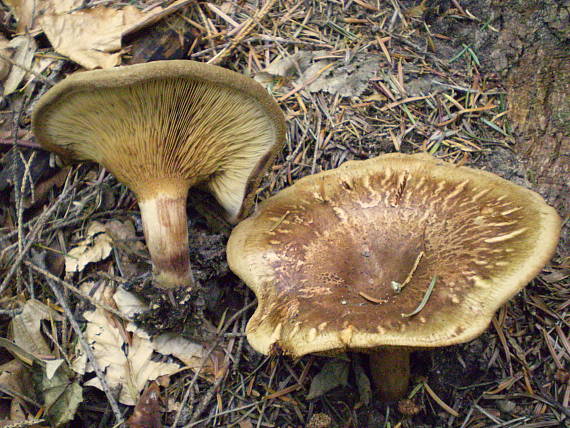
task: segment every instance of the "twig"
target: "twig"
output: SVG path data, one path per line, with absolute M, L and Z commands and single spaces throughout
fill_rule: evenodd
M 401 284 L 395 281 L 392 281 L 391 284 L 392 287 L 396 293 L 400 293 L 405 286 L 410 282 L 416 270 L 418 265 L 424 254 L 424 251 L 420 251 L 420 252 L 417 257 L 412 268 L 409 273 L 405 279 Z
M 179 421 L 182 410 L 186 405 L 190 395 L 202 369 L 210 357 L 211 353 L 213 352 L 220 340 L 224 337 L 223 335 L 226 331 L 237 319 L 240 316 L 246 311 L 253 307 L 257 300 L 255 300 L 245 306 L 233 315 L 228 321 L 221 331 L 220 330 L 212 342 L 209 350 L 206 352 L 197 368 L 191 381 L 187 387 L 186 391 L 176 415 L 175 419 L 171 427 L 175 428 Z M 192 423 L 201 415 L 196 412 L 192 412 Z M 205 408 L 205 404 L 203 407 L 201 402 L 198 407 Z M 206 403 L 209 402 L 210 397 Z
M 123 418 L 117 402 L 110 389 L 106 381 L 104 373 L 99 366 L 90 346 L 87 342 L 80 327 L 61 292 L 55 283 L 49 278 L 47 278 L 47 282 L 55 296 L 59 305 L 63 308 L 64 312 L 72 327 L 91 365 L 94 370 L 104 392 L 108 400 L 115 417 L 117 424 L 121 424 L 123 422 Z
M 48 79 L 42 75 L 23 65 L 18 63 L 11 58 L 5 55 L 0 53 L 0 59 L 1 59 L 12 64 L 12 65 L 22 69 L 40 80 L 44 83 L 50 86 L 53 86 L 53 83 Z
M 261 21 L 267 14 L 273 6 L 276 0 L 267 0 L 264 6 L 252 17 L 247 20 L 242 26 L 237 34 L 233 39 L 229 46 L 223 49 L 207 62 L 215 65 L 220 63 L 232 53 L 232 52 L 253 29 L 257 23 Z
M 79 181 L 76 182 L 65 189 L 54 203 L 45 211 L 40 215 L 33 229 L 26 235 L 25 239 L 26 243 L 22 250 L 18 255 L 9 270 L 0 286 L 0 295 L 6 289 L 18 267 L 19 267 L 23 259 L 31 247 L 34 243 L 41 228 L 55 210 L 64 200 L 68 198 L 71 191 L 75 189 L 79 183 Z
M 358 294 L 365 299 L 373 303 L 377 304 L 386 303 L 387 301 L 386 299 L 382 299 L 376 298 L 364 292 L 360 291 Z
M 111 313 L 116 316 L 128 322 L 133 321 L 120 312 L 107 305 L 103 304 L 99 302 L 95 299 L 88 295 L 84 293 L 79 289 L 67 282 L 50 273 L 50 272 L 37 266 L 31 262 L 27 261 L 22 262 L 27 266 L 51 280 L 58 283 L 71 291 L 82 298 L 88 300 L 92 304 Z
M 15 146 L 30 148 L 40 150 L 45 150 L 42 146 L 35 142 L 31 140 L 19 140 L 0 138 L 0 144 L 5 145 L 17 145 Z

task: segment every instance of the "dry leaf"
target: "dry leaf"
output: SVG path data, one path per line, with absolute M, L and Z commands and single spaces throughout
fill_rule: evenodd
M 116 220 L 112 220 L 105 223 L 106 230 L 113 239 L 114 246 L 117 250 L 118 263 L 120 265 L 123 276 L 131 278 L 138 276 L 148 271 L 148 267 L 145 263 L 141 262 L 141 256 L 143 261 L 147 256 L 146 248 L 140 237 L 137 236 L 135 228 L 132 221 L 128 220 L 122 221 Z
M 0 365 L 0 384 L 17 393 L 24 394 L 32 390 L 30 379 L 29 371 L 21 361 L 17 359 L 15 359 Z M 15 397 L 10 401 L 10 414 L 9 420 L 4 419 L 0 422 L 0 426 L 8 426 L 10 422 L 16 426 L 20 423 L 25 422 L 30 422 L 30 419 L 26 419 L 26 414 L 23 409 L 19 398 Z M 5 421 L 6 425 L 2 425 Z
M 18 33 L 26 31 L 29 33 L 34 32 L 36 23 L 38 17 L 47 13 L 53 13 L 62 14 L 83 6 L 83 0 L 4 0 L 6 4 L 10 7 L 18 23 L 17 28 Z
M 17 26 L 16 31 L 19 33 L 23 32 L 27 29 L 31 29 L 32 25 L 33 14 L 36 4 L 40 0 L 4 0 L 4 2 L 11 10 L 17 21 Z
M 329 59 L 318 59 L 329 54 L 325 51 L 300 51 L 292 55 L 276 60 L 265 70 L 254 77 L 257 81 L 267 86 L 272 85 L 271 76 L 297 78 L 294 82 L 294 87 L 303 87 L 311 92 L 323 91 L 348 97 L 360 96 L 366 88 L 370 79 L 379 68 L 379 59 L 368 59 L 363 56 L 357 56 L 351 63 L 344 65 L 339 59 L 335 64 Z M 339 66 L 326 68 L 332 64 Z
M 275 76 L 280 76 L 284 77 L 291 76 L 299 76 L 299 71 L 303 72 L 305 70 L 310 66 L 311 62 L 317 53 L 306 51 L 299 51 L 299 52 L 272 62 L 266 69 L 265 72 Z
M 9 43 L 8 46 L 16 51 L 15 52 L 12 57 L 14 63 L 23 66 L 21 67 L 13 65 L 9 74 L 4 83 L 4 91 L 3 95 L 6 96 L 14 92 L 18 87 L 27 73 L 26 69 L 31 69 L 32 64 L 37 47 L 35 40 L 28 35 L 14 37 Z
M 103 260 L 109 256 L 112 250 L 112 238 L 106 232 L 105 226 L 98 222 L 93 222 L 88 226 L 86 239 L 82 241 L 68 252 L 65 258 L 65 268 L 66 272 L 79 272 L 83 270 L 87 264 Z
M 79 405 L 83 400 L 83 389 L 80 385 L 75 375 L 65 363 L 59 365 L 51 374 L 41 365 L 34 363 L 32 367 L 32 375 L 33 389 L 39 397 L 44 406 L 45 410 L 43 414 L 49 421 L 51 426 L 56 427 L 62 426 L 73 419 Z
M 14 391 L 22 394 L 29 386 L 29 379 L 27 373 L 27 369 L 21 361 L 17 359 L 14 359 L 6 363 L 0 365 L 0 384 L 4 385 Z
M 377 59 L 370 59 L 372 60 L 355 61 L 355 65 L 344 66 L 337 69 L 330 69 L 323 73 L 308 85 L 307 88 L 310 92 L 324 91 L 333 94 L 337 94 L 347 97 L 353 97 L 361 95 L 367 88 L 369 80 L 379 68 L 379 63 Z M 302 77 L 304 82 L 309 82 L 323 67 L 322 60 L 312 66 Z
M 37 300 L 29 298 L 26 302 L 21 313 L 13 318 L 10 326 L 15 344 L 23 349 L 39 358 L 45 358 L 51 356 L 51 351 L 44 338 L 40 330 L 41 326 L 41 320 L 47 320 L 52 319 L 60 322 L 63 318 L 59 313 Z
M 317 375 L 315 375 L 311 383 L 309 391 L 306 397 L 307 400 L 311 400 L 319 397 L 325 394 L 331 390 L 339 386 L 343 386 L 347 385 L 350 365 L 348 361 L 337 359 L 328 361 Z
M 127 6 L 121 9 L 102 6 L 77 11 L 69 13 L 62 13 L 55 11 L 46 13 L 40 19 L 40 24 L 53 47 L 57 52 L 68 57 L 87 69 L 102 68 L 111 68 L 121 63 L 121 39 L 126 35 L 152 24 L 188 4 L 190 0 L 178 0 L 166 8 L 158 6 L 144 13 L 133 6 Z
M 122 331 L 118 327 L 113 317 L 102 309 L 98 308 L 93 311 L 85 312 L 83 317 L 88 321 L 85 333 L 85 337 L 92 349 L 98 364 L 105 373 L 106 380 L 111 388 L 121 387 L 119 400 L 122 404 L 133 405 L 138 401 L 140 393 L 148 380 L 154 380 L 160 376 L 173 374 L 181 368 L 176 364 L 155 362 L 150 359 L 154 351 L 152 344 L 145 335 L 138 331 L 134 333 L 130 344 L 126 347 Z M 84 373 L 86 358 L 82 349 L 79 345 L 76 349 L 77 358 L 73 362 L 72 368 L 79 373 Z M 94 378 L 85 384 L 102 389 L 98 378 Z M 94 298 L 99 300 L 108 288 L 102 286 L 95 294 Z
M 113 239 L 114 243 L 123 248 L 128 248 L 130 253 L 144 253 L 146 247 L 137 235 L 133 222 L 129 220 L 122 221 L 116 220 L 111 220 L 105 223 L 105 227 L 108 233 Z
M 91 338 L 94 351 L 98 348 L 105 351 L 97 353 L 100 355 L 105 352 L 105 360 L 116 360 L 118 363 L 111 363 L 106 366 L 105 378 L 111 388 L 122 386 L 118 401 L 126 405 L 135 405 L 144 386 L 148 380 L 155 380 L 157 377 L 176 373 L 179 369 L 178 364 L 154 362 L 150 359 L 154 350 L 149 340 L 133 334 L 131 345 L 124 351 L 122 347 L 124 342 L 107 343 L 100 345 L 99 338 Z M 103 330 L 112 327 L 104 324 L 105 317 L 93 317 L 90 321 L 99 325 Z M 102 389 L 98 378 L 94 378 L 85 384 Z M 100 366 L 104 366 L 99 359 Z
M 110 220 L 104 224 L 108 232 L 114 240 L 123 241 L 135 241 L 137 239 L 135 227 L 131 221 Z M 128 246 L 132 243 L 128 242 Z
M 11 58 L 12 54 L 12 50 L 9 46 L 9 42 L 4 35 L 0 33 L 0 54 L 6 57 Z M 0 81 L 5 79 L 9 74 L 11 66 L 11 63 L 3 59 L 0 59 Z
M 113 296 L 113 299 L 115 302 L 119 311 L 125 315 L 130 318 L 134 318 L 135 315 L 149 310 L 149 308 L 143 300 L 133 293 L 127 291 L 123 288 L 119 287 Z
M 85 2 L 84 0 L 41 0 L 42 14 L 62 14 L 70 12 L 83 6 Z
M 159 387 L 157 382 L 152 381 L 141 396 L 131 416 L 126 423 L 129 428 L 162 428 L 161 417 L 162 407 Z
M 206 349 L 201 345 L 171 333 L 161 335 L 151 342 L 147 334 L 132 323 L 127 323 L 126 330 L 133 333 L 128 347 L 123 333 L 115 319 L 103 309 L 98 308 L 83 314 L 88 323 L 84 334 L 100 367 L 105 370 L 107 381 L 111 388 L 122 386 L 119 401 L 124 404 L 133 405 L 139 400 L 139 394 L 147 381 L 170 375 L 180 370 L 180 366 L 176 364 L 162 363 L 151 361 L 151 357 L 154 351 L 167 355 L 173 355 L 191 368 L 199 367 L 206 353 Z M 148 310 L 144 302 L 134 294 L 120 288 L 112 295 L 119 311 L 128 316 Z M 207 360 L 202 370 L 203 375 L 210 380 L 222 376 L 227 368 L 223 351 L 214 351 Z M 81 374 L 86 372 L 86 358 L 80 346 L 76 348 L 77 356 L 72 365 L 75 371 Z M 99 301 L 104 294 L 108 294 L 108 287 L 100 287 L 92 297 Z M 86 384 L 100 388 L 99 380 L 95 377 Z
M 125 24 L 124 10 L 121 10 L 101 6 L 90 9 L 82 10 L 66 14 L 52 14 L 44 15 L 40 20 L 40 24 L 51 44 L 56 51 L 88 69 L 100 68 L 108 68 L 118 65 L 120 61 L 121 37 Z
M 153 339 L 152 344 L 155 350 L 160 353 L 166 355 L 172 355 L 182 361 L 185 365 L 193 370 L 198 369 L 201 365 L 204 358 L 207 353 L 207 349 L 203 346 L 173 333 L 164 333 Z M 201 370 L 201 375 L 211 381 L 224 375 L 227 368 L 225 361 L 225 356 L 221 350 L 214 350 L 204 364 Z

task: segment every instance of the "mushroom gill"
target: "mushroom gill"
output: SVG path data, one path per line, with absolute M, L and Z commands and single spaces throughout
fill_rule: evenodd
M 35 109 L 32 126 L 37 139 L 45 147 L 70 160 L 88 160 L 98 162 L 135 193 L 140 207 L 146 239 L 153 262 L 157 282 L 165 288 L 192 284 L 188 255 L 188 240 L 186 213 L 186 198 L 189 187 L 201 184 L 211 192 L 225 210 L 230 221 L 236 221 L 247 212 L 261 176 L 275 156 L 284 138 L 284 120 L 277 104 L 264 88 L 245 76 L 214 66 L 188 61 L 159 61 L 151 63 L 74 74 L 56 85 L 42 97 Z

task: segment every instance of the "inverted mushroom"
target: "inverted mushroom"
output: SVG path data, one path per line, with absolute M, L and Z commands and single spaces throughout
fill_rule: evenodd
M 198 184 L 205 186 L 226 211 L 228 220 L 234 222 L 247 213 L 260 179 L 268 166 L 273 160 L 284 138 L 284 118 L 276 102 L 261 85 L 246 76 L 212 65 L 180 60 L 176 61 L 160 61 L 105 70 L 98 70 L 73 74 L 49 90 L 38 102 L 32 117 L 32 128 L 38 143 L 68 160 L 93 161 L 101 164 L 135 193 L 140 207 L 145 236 L 154 267 L 154 275 L 158 285 L 165 288 L 191 286 L 193 281 L 189 260 L 186 203 L 189 188 Z
M 487 172 L 453 165 L 425 155 L 390 154 L 364 161 L 350 161 L 338 168 L 304 178 L 260 204 L 253 216 L 240 223 L 231 234 L 227 250 L 229 266 L 256 294 L 259 304 L 247 327 L 247 338 L 254 349 L 265 354 L 280 352 L 296 357 L 311 353 L 327 353 L 353 350 L 371 353 L 371 371 L 384 400 L 393 400 L 405 393 L 408 384 L 410 351 L 415 348 L 431 348 L 466 342 L 480 335 L 487 327 L 495 311 L 529 282 L 549 260 L 555 251 L 561 224 L 557 213 L 536 193 Z

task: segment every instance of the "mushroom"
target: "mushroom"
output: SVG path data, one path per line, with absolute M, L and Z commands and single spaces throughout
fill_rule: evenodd
M 276 102 L 261 85 L 247 77 L 223 68 L 191 61 L 178 60 L 154 62 L 103 70 L 75 73 L 53 87 L 38 102 L 32 117 L 32 128 L 37 140 L 41 145 L 68 160 L 97 161 L 135 193 L 141 212 L 144 233 L 154 267 L 154 277 L 159 287 L 191 286 L 193 282 L 189 258 L 186 201 L 189 188 L 199 184 L 211 192 L 224 209 L 230 222 L 235 222 L 248 213 L 258 184 L 266 169 L 273 160 L 284 139 L 285 128 L 283 115 Z
M 408 388 L 410 350 L 445 346 L 470 341 L 486 329 L 495 311 L 536 276 L 554 253 L 562 224 L 556 212 L 536 193 L 489 173 L 440 161 L 426 154 L 390 154 L 363 161 L 350 161 L 336 169 L 306 177 L 260 204 L 257 211 L 233 230 L 227 248 L 229 267 L 257 294 L 258 306 L 247 326 L 247 338 L 254 349 L 264 354 L 283 353 L 297 358 L 309 353 L 331 353 L 353 350 L 371 353 L 371 374 L 384 401 L 400 398 Z

